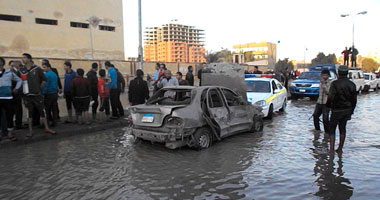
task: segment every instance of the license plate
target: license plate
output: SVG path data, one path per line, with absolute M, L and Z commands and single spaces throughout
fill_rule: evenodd
M 154 120 L 154 114 L 143 114 L 142 120 L 141 121 L 145 123 L 152 123 Z
M 306 92 L 306 90 L 302 89 L 300 89 L 299 92 Z

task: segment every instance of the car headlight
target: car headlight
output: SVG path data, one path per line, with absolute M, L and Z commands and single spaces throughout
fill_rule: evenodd
M 296 84 L 295 83 L 291 83 L 291 86 L 296 87 Z
M 311 87 L 319 87 L 321 85 L 319 84 L 312 84 Z
M 266 101 L 264 100 L 259 100 L 261 101 L 257 101 L 254 105 L 262 107 L 266 106 Z

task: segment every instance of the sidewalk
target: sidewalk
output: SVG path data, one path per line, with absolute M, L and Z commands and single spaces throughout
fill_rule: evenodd
M 18 140 L 16 141 L 11 141 L 6 137 L 2 137 L 2 140 L 0 142 L 0 149 L 5 148 L 12 147 L 20 145 L 24 145 L 44 140 L 47 140 L 68 137 L 83 134 L 88 134 L 96 132 L 103 131 L 111 129 L 124 127 L 128 126 L 128 122 L 125 117 L 117 120 L 111 120 L 105 123 L 93 123 L 90 125 L 80 125 L 71 123 L 67 124 L 62 122 L 58 122 L 57 127 L 51 128 L 57 132 L 56 136 L 44 132 L 44 129 L 37 127 L 33 127 L 33 131 L 34 135 L 30 138 L 25 137 L 29 129 L 15 130 L 14 129 L 13 133 Z M 64 119 L 66 118 L 61 118 Z

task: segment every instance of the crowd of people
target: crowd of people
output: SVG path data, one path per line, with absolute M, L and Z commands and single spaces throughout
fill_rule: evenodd
M 19 129 L 28 128 L 29 130 L 25 137 L 29 138 L 33 136 L 33 127 L 40 126 L 40 121 L 44 122 L 42 126 L 45 132 L 49 134 L 56 134 L 56 130 L 50 129 L 57 126 L 57 121 L 61 118 L 59 114 L 58 99 L 59 94 L 63 94 L 66 104 L 68 116 L 64 123 L 91 124 L 92 122 L 101 123 L 114 119 L 118 119 L 124 116 L 124 109 L 119 96 L 125 91 L 125 81 L 122 74 L 115 67 L 111 62 L 107 61 L 105 63 L 106 70 L 102 69 L 98 70 L 98 64 L 94 62 L 86 75 L 83 69 L 79 68 L 74 71 L 70 62 L 66 61 L 63 66 L 65 72 L 63 86 L 62 84 L 57 69 L 52 67 L 48 59 L 43 59 L 40 67 L 35 64 L 31 55 L 27 53 L 23 53 L 21 61 L 17 60 L 10 60 L 7 67 L 4 59 L 0 57 L 0 122 L 2 136 L 8 137 L 11 141 L 17 140 L 12 130 Z M 23 107 L 22 103 L 24 103 L 27 113 L 27 127 L 24 127 L 23 120 Z M 92 119 L 89 118 L 89 109 L 91 105 L 92 109 Z M 73 110 L 75 113 L 75 118 L 73 115 Z

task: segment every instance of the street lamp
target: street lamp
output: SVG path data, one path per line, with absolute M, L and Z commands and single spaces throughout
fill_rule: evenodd
M 367 14 L 367 11 L 363 11 L 355 14 L 341 14 L 341 17 L 346 17 L 351 16 L 352 18 L 353 27 L 352 30 L 352 45 L 354 48 L 354 31 L 355 25 L 354 27 L 355 20 L 355 16 L 358 15 L 363 15 Z

